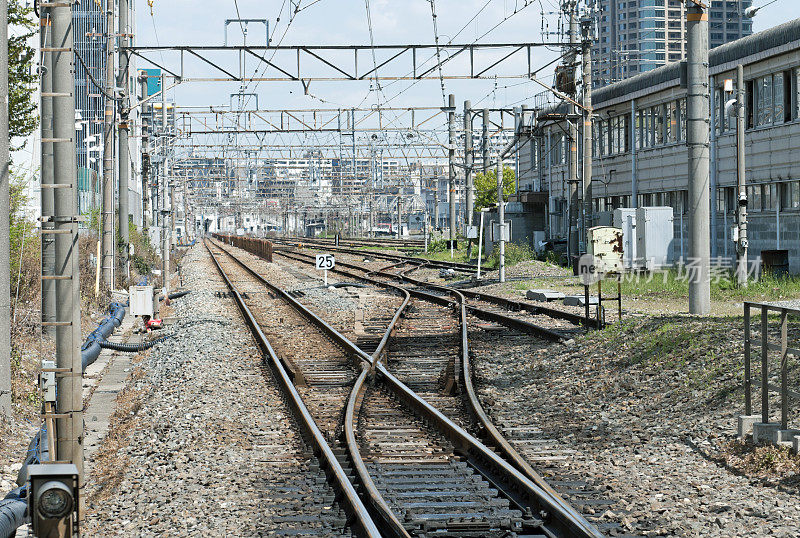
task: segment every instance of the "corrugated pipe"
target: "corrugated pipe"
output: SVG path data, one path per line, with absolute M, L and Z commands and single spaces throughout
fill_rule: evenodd
M 47 432 L 44 426 L 33 437 L 28 448 L 27 456 L 17 476 L 17 484 L 21 486 L 8 493 L 3 500 L 0 500 L 0 538 L 7 538 L 15 536 L 17 528 L 27 522 L 27 505 L 25 484 L 27 476 L 27 466 L 49 461 L 49 448 L 47 442 Z
M 17 484 L 22 486 L 8 493 L 4 499 L 0 501 L 0 538 L 9 538 L 15 536 L 17 528 L 27 522 L 27 504 L 25 486 L 28 465 L 41 463 L 49 460 L 49 451 L 46 428 L 42 426 L 32 439 L 29 445 L 27 456 L 17 476 Z M 115 328 L 120 326 L 124 318 L 126 305 L 121 303 L 114 302 L 109 305 L 109 314 L 87 338 L 81 349 L 81 358 L 83 370 L 96 361 L 102 348 L 106 348 L 126 352 L 137 352 L 148 349 L 160 342 L 166 340 L 169 336 L 164 336 L 152 341 L 138 344 L 126 344 L 110 342 L 105 339 L 113 333 Z M 191 290 L 186 290 L 168 295 L 170 300 L 179 298 L 188 294 Z
M 171 294 L 168 296 L 170 300 L 173 300 L 187 295 L 192 291 L 190 290 L 185 290 L 183 291 L 175 292 Z M 163 295 L 159 296 L 159 301 L 163 301 L 164 299 Z
M 0 500 L 0 538 L 10 538 L 16 535 L 16 529 L 26 523 L 27 513 L 26 487 L 21 487 L 11 491 L 3 500 Z
M 151 341 L 133 344 L 111 342 L 106 340 L 99 341 L 99 346 L 102 348 L 125 352 L 137 352 L 146 350 L 163 341 L 169 338 L 172 335 L 166 335 Z

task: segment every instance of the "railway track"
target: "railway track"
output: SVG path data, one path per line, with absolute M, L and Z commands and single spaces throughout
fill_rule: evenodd
M 340 238 L 338 245 L 345 247 L 384 247 L 388 249 L 403 250 L 423 250 L 425 246 L 425 239 L 400 239 L 387 237 L 375 238 Z M 335 239 L 325 238 L 279 238 L 270 240 L 274 242 L 283 241 L 301 241 L 305 243 L 309 243 L 328 246 L 337 246 Z
M 477 424 L 458 397 L 448 394 L 453 386 L 451 380 L 464 365 L 458 358 L 466 348 L 465 308 L 460 309 L 459 320 L 454 320 L 447 301 L 433 313 L 431 303 L 422 303 L 422 310 L 405 310 L 411 298 L 407 291 L 396 288 L 405 298 L 370 358 L 369 368 L 365 363 L 351 391 L 344 416 L 344 439 L 365 501 L 382 531 L 391 536 L 598 536 L 598 532 L 542 482 L 538 484 L 496 453 L 467 432 Z M 396 343 L 392 335 L 405 330 L 429 330 L 435 336 L 449 329 L 450 341 L 436 363 L 426 365 L 420 357 L 426 345 L 418 333 Z M 379 360 L 385 355 L 391 359 L 398 378 Z M 339 334 L 330 334 L 344 348 L 352 345 Z M 410 316 L 421 315 L 408 325 L 401 315 Z M 420 393 L 405 385 L 401 378 L 415 386 Z M 425 365 L 425 375 L 419 375 L 419 367 Z M 296 301 L 293 308 L 305 308 Z
M 207 245 L 208 251 L 233 296 L 265 357 L 265 361 L 276 379 L 313 454 L 325 480 L 317 478 L 314 489 L 300 489 L 277 493 L 298 497 L 309 505 L 306 509 L 300 502 L 297 513 L 285 516 L 285 529 L 287 535 L 318 534 L 334 536 L 354 534 L 361 536 L 377 537 L 381 535 L 351 482 L 336 453 L 329 444 L 330 437 L 335 436 L 336 416 L 341 413 L 354 376 L 351 359 L 335 344 L 323 336 L 315 338 L 310 334 L 297 343 L 305 346 L 292 356 L 280 356 L 265 335 L 272 327 L 261 326 L 265 320 L 264 309 L 268 305 L 274 314 L 274 319 L 281 327 L 294 326 L 308 330 L 312 324 L 305 322 L 298 313 L 283 305 L 276 290 L 265 293 L 266 285 L 217 244 Z M 337 500 L 334 510 L 314 510 L 314 499 L 331 500 L 332 492 Z M 264 300 L 271 293 L 275 300 Z M 320 394 L 310 397 L 316 388 Z M 319 334 L 319 325 L 313 328 Z M 272 338 L 284 332 L 278 331 Z
M 480 292 L 468 290 L 457 290 L 444 286 L 429 283 L 412 277 L 410 273 L 426 265 L 419 263 L 409 264 L 404 261 L 397 262 L 379 269 L 374 269 L 348 261 L 337 260 L 337 267 L 333 271 L 353 278 L 360 279 L 377 286 L 385 286 L 398 281 L 406 283 L 409 291 L 417 297 L 429 299 L 436 302 L 454 305 L 458 302 L 454 295 L 463 297 L 469 312 L 486 321 L 501 323 L 555 342 L 567 341 L 582 332 L 580 326 L 598 328 L 597 320 L 557 309 L 511 300 Z M 298 252 L 276 251 L 275 255 L 309 264 L 313 263 L 314 255 Z
M 477 266 L 469 264 L 436 260 L 426 260 L 414 257 L 380 252 L 373 250 L 364 250 L 334 245 L 326 242 L 322 243 L 314 240 L 304 239 L 271 239 L 276 245 L 280 245 L 285 248 L 293 248 L 299 245 L 309 246 L 313 248 L 323 248 L 327 251 L 338 252 L 352 255 L 361 256 L 367 255 L 371 257 L 394 262 L 404 262 L 414 264 L 419 264 L 424 263 L 430 267 L 446 269 L 451 269 L 462 273 L 471 274 L 477 271 Z

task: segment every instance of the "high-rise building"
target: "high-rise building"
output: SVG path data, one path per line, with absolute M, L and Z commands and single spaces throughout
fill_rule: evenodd
M 685 0 L 596 0 L 597 11 L 596 29 L 598 38 L 593 48 L 593 83 L 597 88 L 685 58 L 686 46 Z M 752 0 L 714 0 L 710 3 L 709 18 L 710 47 L 715 47 L 752 34 L 752 21 L 744 15 L 745 9 L 751 5 Z

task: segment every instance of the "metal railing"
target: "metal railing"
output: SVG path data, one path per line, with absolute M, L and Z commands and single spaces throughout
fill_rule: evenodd
M 744 373 L 745 415 L 752 415 L 752 388 L 753 380 L 751 368 L 751 355 L 753 340 L 751 332 L 751 310 L 755 309 L 759 311 L 760 319 L 761 365 L 760 387 L 761 391 L 761 414 L 763 423 L 769 423 L 769 390 L 780 393 L 781 411 L 781 430 L 788 429 L 789 398 L 800 398 L 800 393 L 790 390 L 788 384 L 788 355 L 800 356 L 800 350 L 788 346 L 788 316 L 800 318 L 800 309 L 761 303 L 749 302 L 744 302 Z M 780 373 L 781 381 L 779 387 L 769 384 L 769 351 L 777 351 L 780 356 Z M 769 313 L 779 313 L 780 344 L 776 344 L 769 341 Z

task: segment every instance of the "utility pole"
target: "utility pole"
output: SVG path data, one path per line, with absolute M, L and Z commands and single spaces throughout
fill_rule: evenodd
M 81 490 L 84 484 L 83 465 L 83 435 L 81 337 L 78 240 L 76 155 L 75 106 L 74 96 L 75 86 L 74 44 L 71 5 L 66 2 L 55 2 L 51 6 L 52 26 L 52 49 L 44 52 L 51 55 L 53 95 L 53 142 L 54 184 L 54 196 L 54 215 L 43 217 L 52 219 L 55 236 L 55 249 L 56 285 L 56 332 L 55 345 L 57 372 L 57 443 L 55 454 L 56 460 L 73 463 L 79 469 Z
M 737 129 L 736 133 L 737 161 L 737 189 L 738 193 L 737 216 L 738 229 L 737 248 L 737 264 L 736 268 L 737 282 L 740 287 L 747 287 L 748 273 L 747 205 L 745 153 L 744 137 L 745 129 L 745 97 L 743 67 L 740 63 L 737 67 Z
M 402 195 L 398 194 L 397 203 L 397 219 L 398 223 L 397 230 L 397 238 L 400 239 L 402 234 L 402 201 L 401 196 Z
M 50 216 L 54 214 L 53 180 L 53 143 L 45 140 L 53 140 L 53 97 L 48 97 L 53 93 L 52 64 L 52 54 L 43 51 L 40 56 L 41 72 L 40 84 L 41 136 L 41 184 L 50 186 L 40 188 L 41 216 Z M 41 282 L 42 291 L 41 308 L 43 322 L 55 322 L 56 297 L 55 281 L 50 278 L 43 278 Z M 52 277 L 55 273 L 55 236 L 51 233 L 42 233 L 41 238 L 41 268 L 43 277 Z M 50 8 L 41 7 L 40 38 L 41 50 L 46 51 L 51 47 L 52 30 L 51 29 Z M 43 332 L 51 339 L 55 338 L 55 327 L 51 325 L 43 325 Z M 53 229 L 53 223 L 41 220 L 42 229 Z M 89 132 L 87 127 L 87 137 Z
M 118 131 L 119 189 L 119 226 L 121 242 L 121 262 L 126 278 L 129 274 L 128 255 L 129 233 L 129 179 L 131 170 L 129 148 L 129 115 L 127 109 L 129 105 L 129 57 L 125 48 L 129 43 L 129 0 L 119 0 L 119 24 L 120 44 L 118 57 L 119 61 L 119 69 L 117 86 L 121 88 L 120 115 Z
M 161 165 L 160 192 L 159 197 L 160 201 L 161 217 L 162 261 L 162 284 L 163 294 L 166 299 L 169 292 L 170 235 L 169 210 L 167 207 L 168 199 L 168 182 L 169 182 L 167 162 L 169 130 L 167 120 L 166 83 L 166 76 L 162 74 L 161 82 L 162 90 L 161 98 L 162 106 L 161 110 L 162 128 L 162 149 L 163 157 Z
M 578 148 L 577 144 L 578 134 L 578 127 L 577 120 L 573 119 L 568 121 L 569 131 L 569 176 L 568 185 L 570 202 L 569 206 L 568 253 L 568 260 L 571 266 L 574 256 L 578 256 L 578 228 L 577 224 L 578 208 Z M 578 44 L 578 38 L 579 28 L 575 1 L 571 0 L 564 3 L 564 9 L 568 10 L 569 18 L 569 41 L 572 49 L 567 56 L 569 63 L 574 64 L 576 59 L 576 52 Z M 577 107 L 573 103 L 568 107 L 573 117 L 577 117 Z M 576 92 L 572 92 L 572 97 L 577 98 Z M 568 70 L 574 74 L 575 70 Z
M 142 216 L 143 218 L 142 223 L 145 232 L 152 223 L 151 221 L 152 217 L 148 210 L 148 204 L 150 196 L 150 166 L 149 149 L 150 132 L 152 125 L 145 122 L 146 114 L 146 109 L 152 109 L 150 104 L 143 104 L 140 114 L 141 122 L 141 156 L 142 168 L 141 172 L 142 176 L 142 202 L 143 206 Z M 148 79 L 145 71 L 141 71 L 139 77 L 141 100 L 148 98 Z
M 111 290 L 115 288 L 114 275 L 114 208 L 114 143 L 114 101 L 107 96 L 114 94 L 115 79 L 114 58 L 114 1 L 108 1 L 106 11 L 106 59 L 105 90 L 108 95 L 105 97 L 104 120 L 103 180 L 102 184 L 103 192 L 102 223 L 102 272 L 104 280 Z
M 10 183 L 9 164 L 10 156 L 8 106 L 0 106 L 0 113 L 0 307 L 0 418 L 12 416 L 11 388 L 11 348 L 10 335 L 11 331 L 10 265 Z M 8 5 L 7 0 L 0 0 L 0 98 L 2 103 L 8 103 L 9 82 L 8 77 L 8 28 L 7 17 Z
M 450 94 L 448 100 L 448 166 L 449 164 L 448 177 L 449 209 L 449 216 L 450 242 L 456 241 L 456 232 L 457 228 L 456 219 L 456 179 L 455 156 L 455 96 Z
M 440 216 L 440 211 L 438 195 L 438 187 L 439 183 L 438 176 L 438 170 L 436 165 L 434 165 L 433 185 L 434 195 L 434 229 L 438 228 L 439 224 Z
M 183 202 L 184 224 L 184 239 L 187 245 L 189 241 L 189 215 L 188 192 L 188 169 L 185 177 L 183 179 L 183 192 L 182 196 Z
M 593 38 L 593 20 L 590 15 L 581 19 L 582 33 L 582 66 L 583 88 L 583 202 L 584 209 L 583 222 L 583 237 L 579 238 L 578 245 L 584 245 L 584 252 L 587 239 L 586 235 L 593 222 L 592 193 L 592 163 L 593 153 L 592 148 L 593 114 L 592 105 L 591 50 Z
M 464 130 L 465 144 L 464 148 L 465 154 L 465 178 L 466 200 L 465 223 L 468 227 L 473 225 L 474 200 L 473 165 L 474 163 L 472 129 L 472 120 L 471 101 L 467 100 L 464 103 Z
M 489 116 L 490 112 L 488 108 L 484 108 L 482 112 L 482 141 L 483 163 L 483 171 L 484 175 L 488 174 L 490 163 L 490 152 L 489 129 L 489 123 L 490 119 Z
M 688 180 L 690 238 L 689 251 L 690 263 L 689 286 L 689 309 L 691 314 L 707 315 L 710 311 L 710 283 L 709 274 L 710 252 L 709 223 L 709 113 L 708 62 L 709 54 L 708 13 L 706 8 L 694 0 L 686 0 L 687 40 L 687 143 L 689 154 L 689 182 Z
M 505 213 L 504 208 L 503 185 L 503 171 L 502 152 L 498 152 L 498 156 L 496 172 L 497 176 L 498 217 L 500 233 L 499 246 L 499 280 L 501 283 L 505 282 L 505 223 L 504 219 Z

